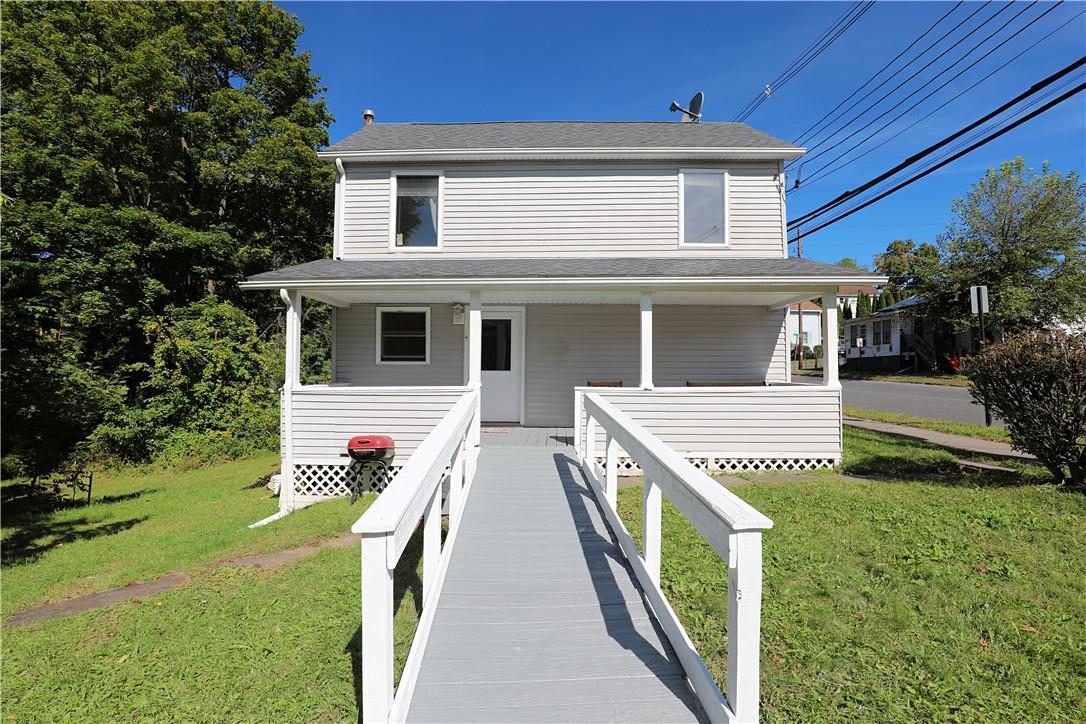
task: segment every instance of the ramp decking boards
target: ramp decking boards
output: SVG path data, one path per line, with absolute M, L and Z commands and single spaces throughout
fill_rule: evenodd
M 644 603 L 640 590 L 568 448 L 556 445 L 551 434 L 543 441 L 511 434 L 512 440 L 497 441 L 500 433 L 484 434 L 479 466 L 444 583 L 407 718 L 415 722 L 555 721 L 570 722 L 687 722 L 705 719 L 669 644 Z

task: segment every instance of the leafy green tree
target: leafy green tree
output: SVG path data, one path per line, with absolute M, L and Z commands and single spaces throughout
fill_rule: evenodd
M 866 267 L 861 265 L 854 259 L 850 257 L 845 257 L 835 263 L 838 266 L 853 269 L 867 271 Z
M 1077 174 L 1052 171 L 1046 163 L 1039 173 L 1027 168 L 1020 157 L 989 170 L 963 198 L 955 200 L 953 207 L 956 217 L 938 241 L 939 263 L 923 274 L 915 288 L 925 299 L 923 315 L 961 330 L 973 323 L 969 300 L 970 286 L 988 285 L 991 325 L 1009 330 L 1035 328 L 1058 322 L 1073 324 L 1086 320 L 1086 186 Z
M 919 277 L 927 276 L 939 259 L 938 249 L 931 244 L 925 242 L 918 245 L 911 239 L 891 241 L 885 252 L 876 256 L 874 262 L 876 271 L 889 277 L 889 289 L 907 289 L 915 286 Z
M 302 28 L 292 16 L 268 3 L 22 3 L 5 4 L 2 21 L 4 78 L 0 124 L 4 141 L 3 309 L 2 446 L 6 470 L 55 461 L 120 405 L 144 410 L 155 342 L 147 334 L 148 325 L 209 295 L 238 307 L 273 334 L 282 312 L 271 295 L 241 295 L 235 283 L 250 273 L 326 256 L 331 227 L 333 172 L 318 161 L 313 150 L 327 143 L 328 112 L 319 82 L 295 42 Z
M 849 320 L 853 319 L 853 314 L 852 305 L 846 304 L 842 306 L 843 320 Z
M 871 297 L 865 293 L 860 292 L 857 299 L 856 316 L 858 318 L 862 318 L 868 316 L 873 312 L 872 308 Z

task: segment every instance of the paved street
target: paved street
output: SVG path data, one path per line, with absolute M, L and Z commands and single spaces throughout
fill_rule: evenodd
M 979 424 L 984 424 L 983 408 L 974 402 L 966 388 L 937 385 L 889 382 L 842 380 L 844 406 L 899 413 L 921 417 Z

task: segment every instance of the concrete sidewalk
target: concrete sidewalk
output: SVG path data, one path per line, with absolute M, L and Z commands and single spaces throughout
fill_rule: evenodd
M 993 457 L 1031 461 L 1036 461 L 1032 456 L 1014 449 L 1010 444 L 977 438 L 940 432 L 909 426 L 862 419 L 844 416 L 844 425 L 910 438 L 955 450 Z

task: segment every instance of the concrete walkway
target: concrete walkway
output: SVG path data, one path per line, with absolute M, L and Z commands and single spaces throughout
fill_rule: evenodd
M 8 617 L 6 624 L 10 626 L 24 626 L 55 618 L 70 616 L 113 606 L 132 599 L 144 599 L 162 592 L 179 588 L 190 582 L 189 576 L 179 572 L 170 572 L 151 580 L 133 583 L 123 587 L 112 589 L 18 611 Z M 256 567 L 268 570 L 273 570 L 325 548 L 336 549 L 358 544 L 358 537 L 348 534 L 322 543 L 267 553 L 239 557 L 210 564 L 209 568 L 225 565 L 233 565 L 241 567 Z
M 844 424 L 850 426 L 909 438 L 960 451 L 1000 458 L 1034 461 L 1033 457 L 1015 449 L 1008 443 L 986 440 L 978 438 L 946 433 L 909 426 L 862 419 L 844 416 Z

